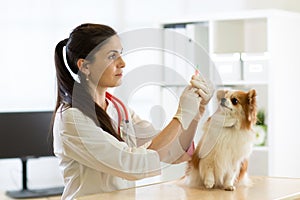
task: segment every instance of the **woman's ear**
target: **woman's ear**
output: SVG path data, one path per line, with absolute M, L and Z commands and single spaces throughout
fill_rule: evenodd
M 87 62 L 86 60 L 81 58 L 82 59 L 78 59 L 77 64 L 77 66 L 80 71 L 87 76 L 89 76 L 90 73 Z

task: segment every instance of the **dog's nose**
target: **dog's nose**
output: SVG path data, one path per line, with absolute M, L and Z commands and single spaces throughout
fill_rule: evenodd
M 226 101 L 226 98 L 221 98 L 221 104 L 223 104 L 224 105 Z

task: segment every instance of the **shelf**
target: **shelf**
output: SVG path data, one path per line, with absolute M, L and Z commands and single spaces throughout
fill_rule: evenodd
M 236 86 L 244 87 L 256 85 L 265 86 L 266 86 L 269 84 L 265 81 L 256 81 L 258 82 L 250 81 L 231 81 L 233 82 L 229 81 L 231 82 L 225 82 L 221 84 L 216 84 L 216 87 L 220 88 L 221 87 L 238 87 Z M 188 85 L 186 84 L 164 84 L 166 85 L 161 85 L 161 87 L 185 87 Z
M 256 85 L 268 85 L 268 82 L 266 81 L 226 81 L 221 84 L 216 85 L 219 87 L 220 86 L 241 86 Z
M 212 22 L 212 28 L 214 31 L 212 36 L 213 40 L 212 53 L 223 53 L 246 52 L 250 53 L 259 52 L 263 52 L 268 51 L 267 29 L 267 22 L 266 18 L 258 18 L 254 19 L 247 19 L 225 20 L 220 20 Z
M 160 86 L 162 87 L 166 87 L 164 88 L 173 87 L 185 87 L 189 84 L 188 83 L 186 84 L 166 84 Z
M 264 152 L 269 151 L 269 147 L 267 146 L 254 146 L 253 148 L 253 152 L 254 151 Z
M 231 12 L 227 13 L 206 14 L 201 17 L 196 17 L 184 20 L 176 20 L 171 23 L 176 23 L 185 24 L 187 28 L 187 36 L 197 43 L 204 47 L 210 56 L 215 55 L 225 58 L 231 54 L 239 53 L 241 57 L 237 60 L 215 60 L 211 57 L 211 65 L 199 65 L 202 66 L 208 66 L 206 73 L 214 84 L 216 90 L 221 89 L 245 90 L 255 89 L 257 93 L 257 108 L 265 110 L 266 114 L 266 121 L 268 125 L 267 140 L 267 146 L 254 146 L 251 158 L 253 162 L 251 172 L 253 174 L 279 176 L 300 176 L 300 162 L 295 162 L 294 158 L 300 156 L 300 152 L 298 143 L 299 139 L 299 135 L 297 135 L 297 119 L 300 109 L 297 105 L 297 97 L 288 100 L 288 104 L 286 98 L 299 89 L 298 86 L 300 82 L 299 75 L 299 70 L 300 61 L 297 53 L 299 48 L 300 20 L 300 15 L 297 13 L 275 10 L 261 10 L 257 11 L 234 13 Z M 197 60 L 200 54 L 196 52 L 192 53 L 192 63 L 198 63 L 202 58 Z M 209 108 L 214 111 L 214 105 Z

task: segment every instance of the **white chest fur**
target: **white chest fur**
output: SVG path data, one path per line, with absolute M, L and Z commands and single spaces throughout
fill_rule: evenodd
M 215 163 L 223 164 L 230 163 L 234 163 L 240 161 L 249 156 L 252 150 L 255 135 L 252 131 L 238 130 L 234 128 L 223 128 L 214 147 L 207 157 L 203 158 L 203 160 L 208 159 L 213 159 Z
M 205 186 L 206 188 L 219 187 L 224 188 L 230 190 L 234 190 L 234 184 L 235 180 L 239 173 L 241 162 L 249 157 L 252 151 L 253 144 L 255 135 L 252 131 L 245 131 L 238 130 L 234 128 L 222 128 L 222 130 L 215 145 L 208 155 L 200 159 L 199 166 L 199 170 L 192 169 L 190 176 L 190 185 Z
M 234 182 L 239 173 L 240 167 L 242 161 L 250 156 L 252 149 L 254 139 L 254 135 L 252 131 L 245 131 L 238 130 L 234 128 L 223 128 L 214 147 L 211 151 L 206 157 L 202 158 L 199 164 L 200 175 L 202 179 L 205 186 L 209 188 L 214 186 L 233 185 Z

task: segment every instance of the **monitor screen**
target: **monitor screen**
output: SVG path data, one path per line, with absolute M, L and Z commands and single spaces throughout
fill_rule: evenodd
M 1 135 L 0 144 L 0 158 L 11 158 L 34 157 L 49 156 L 53 156 L 52 141 L 52 137 L 49 131 L 52 115 L 53 111 L 45 111 L 41 112 L 22 112 L 0 113 L 0 137 Z

